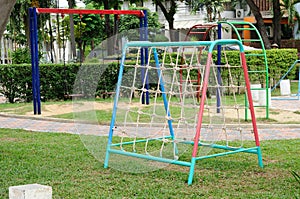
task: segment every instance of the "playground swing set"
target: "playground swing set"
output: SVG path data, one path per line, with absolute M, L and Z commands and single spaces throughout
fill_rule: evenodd
M 33 110 L 34 114 L 41 114 L 41 107 L 40 84 L 39 70 L 38 43 L 38 14 L 46 14 L 55 13 L 64 15 L 67 14 L 73 14 L 84 15 L 88 14 L 111 15 L 134 15 L 140 18 L 140 40 L 147 40 L 148 35 L 146 34 L 148 26 L 147 11 L 145 10 L 102 10 L 80 9 L 72 9 L 50 8 L 39 8 L 33 7 L 29 8 L 30 22 L 30 38 L 31 54 L 32 76 L 32 81 L 33 103 Z M 146 57 L 144 54 L 144 63 Z M 147 53 L 144 50 L 143 54 Z
M 137 168 L 140 162 L 135 159 L 146 161 L 146 165 L 155 166 L 157 162 L 186 166 L 190 168 L 188 180 L 188 185 L 192 184 L 194 176 L 195 164 L 199 160 L 238 153 L 248 153 L 257 155 L 259 167 L 263 167 L 262 156 L 256 121 L 249 77 L 249 73 L 261 73 L 265 75 L 265 88 L 260 88 L 266 92 L 266 115 L 268 119 L 268 69 L 265 51 L 261 38 L 256 28 L 251 23 L 243 22 L 219 22 L 214 27 L 218 27 L 218 39 L 214 41 L 153 42 L 148 42 L 147 17 L 147 11 L 102 10 L 52 9 L 48 8 L 30 8 L 30 25 L 34 114 L 41 114 L 39 82 L 38 44 L 37 35 L 37 13 L 83 14 L 129 14 L 138 16 L 140 20 L 140 38 L 142 42 L 128 42 L 123 49 L 113 107 L 113 111 L 110 125 L 104 163 L 105 169 L 110 165 L 120 164 L 120 156 L 125 157 L 125 165 L 130 166 L 126 161 L 133 161 Z M 240 55 L 240 66 L 231 66 L 227 61 L 225 65 L 221 63 L 222 53 L 222 47 L 227 45 L 238 45 Z M 248 70 L 246 62 L 248 56 L 265 56 L 264 68 L 259 70 Z M 248 54 L 244 49 L 243 42 L 261 41 L 262 51 L 258 54 Z M 222 23 L 229 26 L 238 34 L 238 39 L 221 39 Z M 245 111 L 245 120 L 249 109 L 251 117 L 251 129 L 244 128 L 241 124 L 241 112 Z M 240 31 L 254 31 L 258 36 L 258 40 L 245 39 L 240 36 Z M 126 56 L 129 49 L 134 49 L 136 53 L 136 63 L 126 63 Z M 245 104 L 240 104 L 237 99 L 236 91 L 239 87 L 245 89 Z M 243 84 L 237 83 L 232 74 L 232 70 L 239 70 L 242 75 Z M 243 142 L 248 134 L 255 141 L 254 146 L 246 147 Z M 134 93 L 139 93 L 140 102 L 149 106 L 137 106 L 132 98 Z M 133 69 L 132 77 L 123 82 L 125 68 Z M 222 71 L 228 71 L 228 85 L 223 85 L 221 75 Z M 223 92 L 226 88 L 234 101 L 229 104 Z M 208 88 L 216 94 L 216 99 L 212 100 L 207 97 Z M 149 86 L 149 76 L 155 77 L 155 88 Z M 218 51 L 216 65 L 213 60 L 213 52 L 216 46 Z M 196 86 L 191 75 L 194 70 L 198 73 Z M 180 156 L 188 151 L 190 160 L 182 160 Z M 177 48 L 176 59 L 170 52 Z M 180 58 L 188 52 L 189 56 L 184 59 Z M 206 57 L 204 65 L 199 61 Z M 225 144 L 219 143 L 220 140 L 225 140 Z M 130 95 L 122 95 L 123 92 Z M 201 99 L 198 97 L 201 92 Z M 229 113 L 234 113 L 232 117 Z

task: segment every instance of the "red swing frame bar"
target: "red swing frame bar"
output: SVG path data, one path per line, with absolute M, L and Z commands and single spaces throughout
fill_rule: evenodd
M 84 9 L 73 9 L 55 8 L 36 8 L 37 13 L 51 13 L 70 14 L 96 14 L 105 15 L 109 14 L 120 15 L 135 15 L 138 17 L 143 17 L 145 16 L 143 11 L 141 10 L 102 10 Z

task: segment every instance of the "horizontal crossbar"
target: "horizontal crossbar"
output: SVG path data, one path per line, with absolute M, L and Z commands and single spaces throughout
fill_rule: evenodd
M 199 157 L 196 158 L 196 160 L 200 160 L 210 158 L 222 156 L 228 155 L 236 153 L 244 152 L 258 154 L 257 147 L 253 148 L 241 148 L 234 150 L 228 151 L 226 152 L 213 154 Z
M 111 153 L 122 155 L 125 155 L 133 157 L 145 159 L 162 162 L 167 163 L 180 165 L 190 167 L 192 163 L 190 162 L 177 160 L 160 157 L 153 156 L 146 154 L 142 154 L 131 152 L 126 151 L 122 150 L 113 149 L 109 149 L 107 150 Z M 221 153 L 219 153 L 208 155 L 197 157 L 196 156 L 196 160 L 201 160 L 211 158 L 228 155 L 236 153 L 244 152 L 249 153 L 258 154 L 258 147 L 246 148 L 235 148 L 218 145 L 208 145 L 208 147 L 215 148 L 223 149 L 225 150 L 229 150 L 229 151 Z
M 234 39 L 218 39 L 220 40 L 208 41 L 190 41 L 170 42 L 159 42 L 139 41 L 135 41 L 126 43 L 126 48 L 131 47 L 176 47 L 180 46 L 185 47 L 197 47 L 208 46 L 209 48 L 208 52 L 211 53 L 216 45 L 220 45 L 235 44 L 239 46 L 240 48 L 240 52 L 242 53 L 244 52 L 244 48 L 241 42 L 241 41 Z
M 171 136 L 165 136 L 167 137 L 160 138 L 156 138 L 146 139 L 131 141 L 124 142 L 113 144 L 111 144 L 111 146 L 115 146 L 128 145 L 136 143 L 146 142 L 149 141 L 166 139 L 170 139 L 173 137 Z
M 73 9 L 55 8 L 37 8 L 37 13 L 51 13 L 70 14 L 100 14 L 104 15 L 108 14 L 121 15 L 135 15 L 139 17 L 144 17 L 144 15 L 143 11 L 139 10 L 103 10 L 85 9 Z
M 167 163 L 179 165 L 184 166 L 190 167 L 191 165 L 191 163 L 190 162 L 182 161 L 171 159 L 163 158 L 149 155 L 141 154 L 130 152 L 128 152 L 120 150 L 112 149 L 108 149 L 109 152 L 121 155 L 125 155 L 138 158 L 146 159 L 156 161 Z

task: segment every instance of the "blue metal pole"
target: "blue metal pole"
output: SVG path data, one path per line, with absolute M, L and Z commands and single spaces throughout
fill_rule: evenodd
M 164 106 L 167 116 L 169 117 L 168 122 L 169 130 L 173 140 L 175 139 L 175 136 L 173 127 L 171 117 L 170 119 L 171 115 L 169 108 L 169 105 L 165 89 L 163 78 L 161 73 L 159 60 L 158 55 L 156 48 L 153 48 L 153 53 L 157 70 L 159 82 L 159 85 L 162 93 L 163 103 L 164 101 Z
M 31 61 L 32 79 L 32 89 L 33 105 L 33 109 L 35 115 L 37 112 L 36 101 L 35 76 L 35 60 L 34 47 L 34 43 L 35 43 L 33 34 L 35 30 L 34 25 L 34 9 L 36 8 L 29 8 L 30 22 L 30 46 L 31 52 L 30 50 L 31 56 Z
M 222 82 L 221 81 L 221 66 L 220 68 L 221 62 L 221 45 L 217 45 L 217 66 L 218 64 L 217 71 L 217 77 L 218 85 L 221 86 Z M 217 87 L 216 95 L 217 103 L 217 113 L 220 113 L 221 99 L 221 92 L 220 88 L 221 87 Z M 220 22 L 218 25 L 218 39 L 221 39 L 222 36 L 221 32 L 222 34 L 221 30 L 222 32 L 222 26 Z
M 108 141 L 107 146 L 105 159 L 104 164 L 104 168 L 106 168 L 108 167 L 109 157 L 110 157 L 109 152 L 112 142 L 113 135 L 114 131 L 115 123 L 117 115 L 117 110 L 118 102 L 120 94 L 120 90 L 122 82 L 123 73 L 124 69 L 124 66 L 126 55 L 127 44 L 123 47 L 122 52 L 122 56 L 121 60 L 119 73 L 118 76 L 118 80 L 116 90 L 116 94 L 114 100 L 113 110 L 112 113 L 112 117 L 109 130 Z
M 33 100 L 33 104 L 34 114 L 41 114 L 41 110 L 40 93 L 39 65 L 38 48 L 38 38 L 37 19 L 37 15 L 36 8 L 32 7 L 34 8 L 29 8 L 30 20 L 30 42 L 31 54 L 32 74 L 32 82 Z
M 287 71 L 280 79 L 271 90 L 271 93 L 275 88 L 276 90 L 276 88 L 280 83 L 289 73 L 294 67 L 297 63 L 300 63 L 300 60 L 296 60 L 290 67 Z
M 143 26 L 144 21 L 143 18 L 140 18 L 140 41 L 144 41 L 144 24 Z M 142 47 L 141 50 L 141 66 L 144 66 L 145 62 L 144 63 L 145 59 L 145 54 L 144 49 L 146 48 Z M 144 68 L 141 68 L 141 81 L 143 85 L 144 80 L 144 76 L 145 70 Z M 142 90 L 141 96 L 142 104 L 145 104 L 145 94 Z
M 36 96 L 37 100 L 36 102 L 37 110 L 37 114 L 41 114 L 41 106 L 40 89 L 40 84 L 39 67 L 39 61 L 38 44 L 38 30 L 37 15 L 36 10 L 35 8 L 34 20 L 34 24 L 35 28 L 34 37 L 36 38 L 35 41 L 34 49 L 35 53 L 35 70 L 36 88 Z
M 147 10 L 143 10 L 144 14 L 143 21 L 144 21 L 143 25 L 144 29 L 144 40 L 147 41 L 148 41 L 148 23 Z M 145 86 L 147 90 L 146 93 L 146 104 L 148 105 L 150 102 L 149 89 L 149 77 L 147 73 L 146 76 L 146 84 Z M 148 47 L 147 47 L 143 50 L 145 50 L 145 65 L 148 65 L 148 55 L 149 57 Z

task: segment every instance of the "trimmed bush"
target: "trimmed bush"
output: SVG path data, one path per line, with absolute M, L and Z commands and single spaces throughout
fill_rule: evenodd
M 114 90 L 117 81 L 118 67 L 119 69 L 118 63 L 110 63 L 108 67 L 97 64 L 83 64 L 81 68 L 79 64 L 40 64 L 40 89 L 42 100 L 60 100 L 65 99 L 66 96 L 73 94 L 82 94 L 86 97 L 100 95 L 101 93 Z M 27 64 L 22 65 L 0 65 L 0 79 L 1 91 L 8 99 L 12 104 L 16 98 L 28 102 L 32 100 L 32 86 L 31 65 Z M 95 83 L 96 80 L 99 84 Z M 97 91 L 95 87 L 95 86 L 97 86 Z
M 67 95 L 74 94 L 82 94 L 86 97 L 100 96 L 104 93 L 114 91 L 117 82 L 119 69 L 119 63 L 115 62 L 107 65 L 91 63 L 80 66 L 80 64 L 40 64 L 40 83 L 41 95 L 44 100 L 63 100 Z M 23 64 L 21 65 L 0 65 L 0 79 L 1 91 L 9 100 L 12 104 L 16 98 L 28 102 L 32 100 L 32 88 L 31 65 L 27 64 Z M 271 82 L 270 86 L 274 85 L 280 78 L 297 59 L 297 49 L 273 49 L 267 51 L 269 70 L 269 75 Z M 248 57 L 247 62 L 248 68 L 252 70 L 257 70 L 264 69 L 263 61 L 263 57 Z M 239 65 L 240 63 L 239 51 L 226 51 L 227 58 L 230 65 Z M 251 73 L 250 78 L 252 83 L 259 83 L 263 84 L 265 81 L 264 73 L 256 74 Z M 233 68 L 232 73 L 238 83 L 240 78 L 242 78 L 240 69 L 235 72 Z M 288 79 L 295 79 L 297 74 L 296 68 L 289 72 Z M 225 70 L 222 74 L 225 83 L 228 76 Z M 214 52 L 214 59 L 216 59 L 216 52 Z M 124 71 L 124 73 L 130 73 L 130 71 Z M 224 65 L 225 61 L 223 58 L 222 62 Z M 176 59 L 176 54 L 174 54 L 174 58 Z

